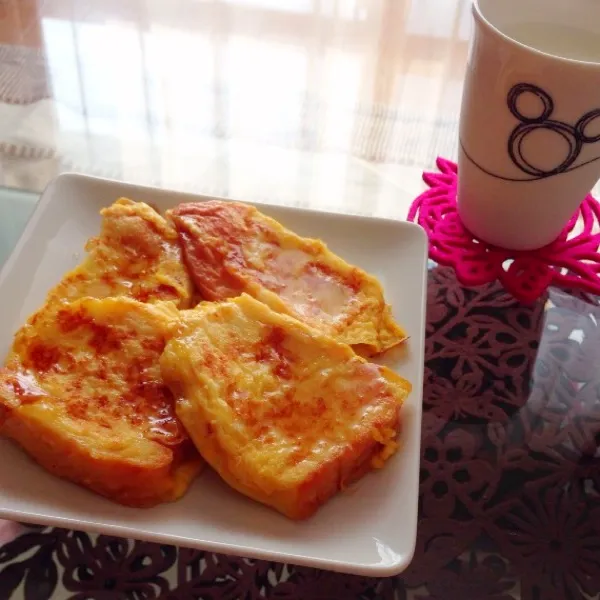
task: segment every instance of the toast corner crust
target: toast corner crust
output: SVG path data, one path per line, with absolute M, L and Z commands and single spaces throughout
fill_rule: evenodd
M 185 492 L 204 464 L 175 415 L 172 396 L 162 381 L 158 361 L 167 340 L 179 325 L 179 313 L 172 302 L 143 304 L 127 297 L 101 299 L 84 298 L 68 303 L 55 304 L 54 309 L 39 313 L 37 320 L 26 325 L 18 332 L 5 368 L 0 369 L 0 432 L 17 442 L 33 459 L 52 473 L 75 482 L 115 501 L 130 506 L 145 507 L 177 499 Z
M 161 358 L 162 375 L 174 393 L 178 415 L 202 455 L 230 486 L 249 497 L 273 507 L 293 520 L 309 518 L 332 496 L 373 469 L 381 466 L 398 448 L 396 438 L 400 428 L 400 408 L 411 390 L 411 384 L 384 367 L 371 364 L 354 353 L 350 347 L 287 316 L 277 313 L 246 294 L 229 301 L 202 304 L 195 310 L 185 311 L 181 331 L 169 341 Z
M 148 205 L 142 202 L 135 202 L 126 198 L 120 198 L 111 205 L 101 210 L 102 222 L 100 235 L 89 239 L 85 247 L 87 254 L 79 265 L 64 275 L 60 283 L 48 293 L 45 308 L 54 303 L 85 297 L 103 298 L 108 297 L 128 297 L 143 302 L 173 301 L 179 308 L 187 308 L 191 305 L 194 287 L 183 261 L 178 235 L 173 225 Z
M 291 316 L 328 334 L 339 341 L 350 345 L 366 356 L 379 354 L 403 342 L 407 337 L 405 331 L 395 322 L 378 280 L 361 269 L 351 265 L 329 250 L 323 241 L 301 237 L 259 211 L 256 207 L 238 202 L 214 201 L 181 204 L 169 214 L 181 238 L 184 258 L 197 287 L 208 300 L 220 301 L 246 293 L 277 311 Z

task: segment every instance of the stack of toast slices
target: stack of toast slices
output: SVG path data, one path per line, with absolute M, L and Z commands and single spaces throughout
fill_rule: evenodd
M 300 237 L 250 205 L 216 200 L 179 205 L 163 215 L 147 204 L 122 198 L 101 211 L 103 219 L 100 234 L 87 242 L 85 259 L 49 292 L 45 302 L 18 331 L 0 374 L 0 433 L 16 442 L 45 469 L 121 504 L 142 508 L 179 499 L 208 464 L 234 489 L 295 519 L 309 518 L 332 496 L 373 469 L 382 467 L 397 450 L 402 408 L 412 385 L 389 369 L 369 361 L 406 341 L 406 332 L 395 322 L 378 280 L 332 253 L 321 241 Z

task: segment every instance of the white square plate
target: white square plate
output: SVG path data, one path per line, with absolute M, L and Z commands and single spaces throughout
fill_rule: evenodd
M 412 558 L 416 539 L 423 376 L 427 239 L 421 227 L 408 223 L 263 205 L 260 209 L 303 236 L 322 238 L 335 253 L 379 277 L 396 318 L 407 328 L 410 338 L 405 349 L 385 358 L 386 363 L 412 382 L 414 389 L 403 409 L 403 430 L 400 451 L 382 470 L 365 476 L 355 487 L 329 501 L 312 519 L 296 523 L 228 488 L 214 473 L 204 472 L 181 501 L 148 509 L 128 509 L 46 473 L 9 441 L 0 440 L 0 517 L 198 548 L 211 551 L 285 562 L 371 576 L 390 576 L 403 570 Z M 0 356 L 6 356 L 15 331 L 43 301 L 48 290 L 82 258 L 85 241 L 100 231 L 99 210 L 121 196 L 150 203 L 163 210 L 182 202 L 202 201 L 208 198 L 77 175 L 60 175 L 48 186 L 15 249 L 0 273 Z

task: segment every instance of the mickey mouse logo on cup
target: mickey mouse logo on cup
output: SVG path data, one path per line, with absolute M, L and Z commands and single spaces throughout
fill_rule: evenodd
M 583 115 L 574 126 L 551 118 L 554 110 L 554 103 L 551 96 L 540 87 L 527 83 L 521 83 L 515 85 L 510 91 L 507 98 L 508 108 L 513 116 L 520 122 L 511 133 L 508 142 L 507 151 L 514 165 L 530 177 L 512 177 L 489 171 L 481 165 L 468 154 L 461 139 L 461 145 L 467 158 L 488 175 L 507 181 L 534 181 L 574 170 L 596 161 L 600 160 L 600 155 L 580 163 L 574 164 L 580 155 L 584 144 L 593 144 L 600 141 L 600 134 L 588 136 L 586 132 L 596 119 L 600 119 L 600 109 L 594 109 Z M 547 169 L 536 167 L 533 163 L 534 158 L 528 159 L 523 147 L 527 136 L 540 129 L 546 130 L 557 134 L 566 142 L 568 149 L 567 155 L 561 163 L 553 168 Z M 541 112 L 536 116 L 527 115 L 520 112 L 518 105 L 519 98 L 524 94 L 534 94 L 540 101 Z

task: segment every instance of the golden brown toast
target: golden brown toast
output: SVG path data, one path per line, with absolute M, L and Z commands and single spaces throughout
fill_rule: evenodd
M 120 296 L 127 296 L 143 302 L 174 301 L 178 307 L 186 308 L 191 305 L 193 285 L 183 262 L 177 233 L 172 224 L 145 203 L 120 198 L 109 207 L 102 210 L 102 228 L 99 236 L 90 239 L 86 245 L 87 255 L 80 265 L 65 275 L 60 283 L 48 294 L 46 308 L 54 302 L 75 299 L 88 296 L 98 298 Z
M 121 297 L 103 299 L 85 298 L 66 303 L 55 303 L 49 308 L 40 311 L 35 322 L 25 325 L 17 334 L 5 368 L 0 369 L 0 432 L 16 441 L 40 464 L 54 474 L 69 479 L 121 504 L 143 507 L 177 499 L 185 492 L 203 464 L 175 414 L 172 395 L 164 384 L 160 373 L 159 358 L 168 339 L 180 324 L 179 312 L 171 301 L 147 304 Z
M 394 321 L 389 307 L 385 302 L 381 286 L 375 278 L 357 267 L 350 265 L 334 254 L 319 240 L 302 238 L 248 204 L 216 201 L 182 204 L 169 213 L 181 237 L 184 257 L 197 287 L 206 300 L 223 300 L 247 293 L 279 312 L 290 315 L 353 347 L 358 352 L 367 356 L 385 351 L 406 339 L 406 332 Z
M 218 303 L 203 302 L 195 309 L 182 312 L 183 324 L 178 334 L 169 341 L 161 358 L 162 375 L 175 396 L 177 414 L 203 457 L 231 486 L 247 496 L 273 507 L 293 519 L 307 518 L 338 491 L 374 467 L 380 467 L 397 449 L 396 439 L 400 426 L 399 410 L 411 388 L 411 384 L 386 368 L 369 363 L 354 353 L 350 347 L 286 315 L 278 313 L 244 293 L 235 299 Z

